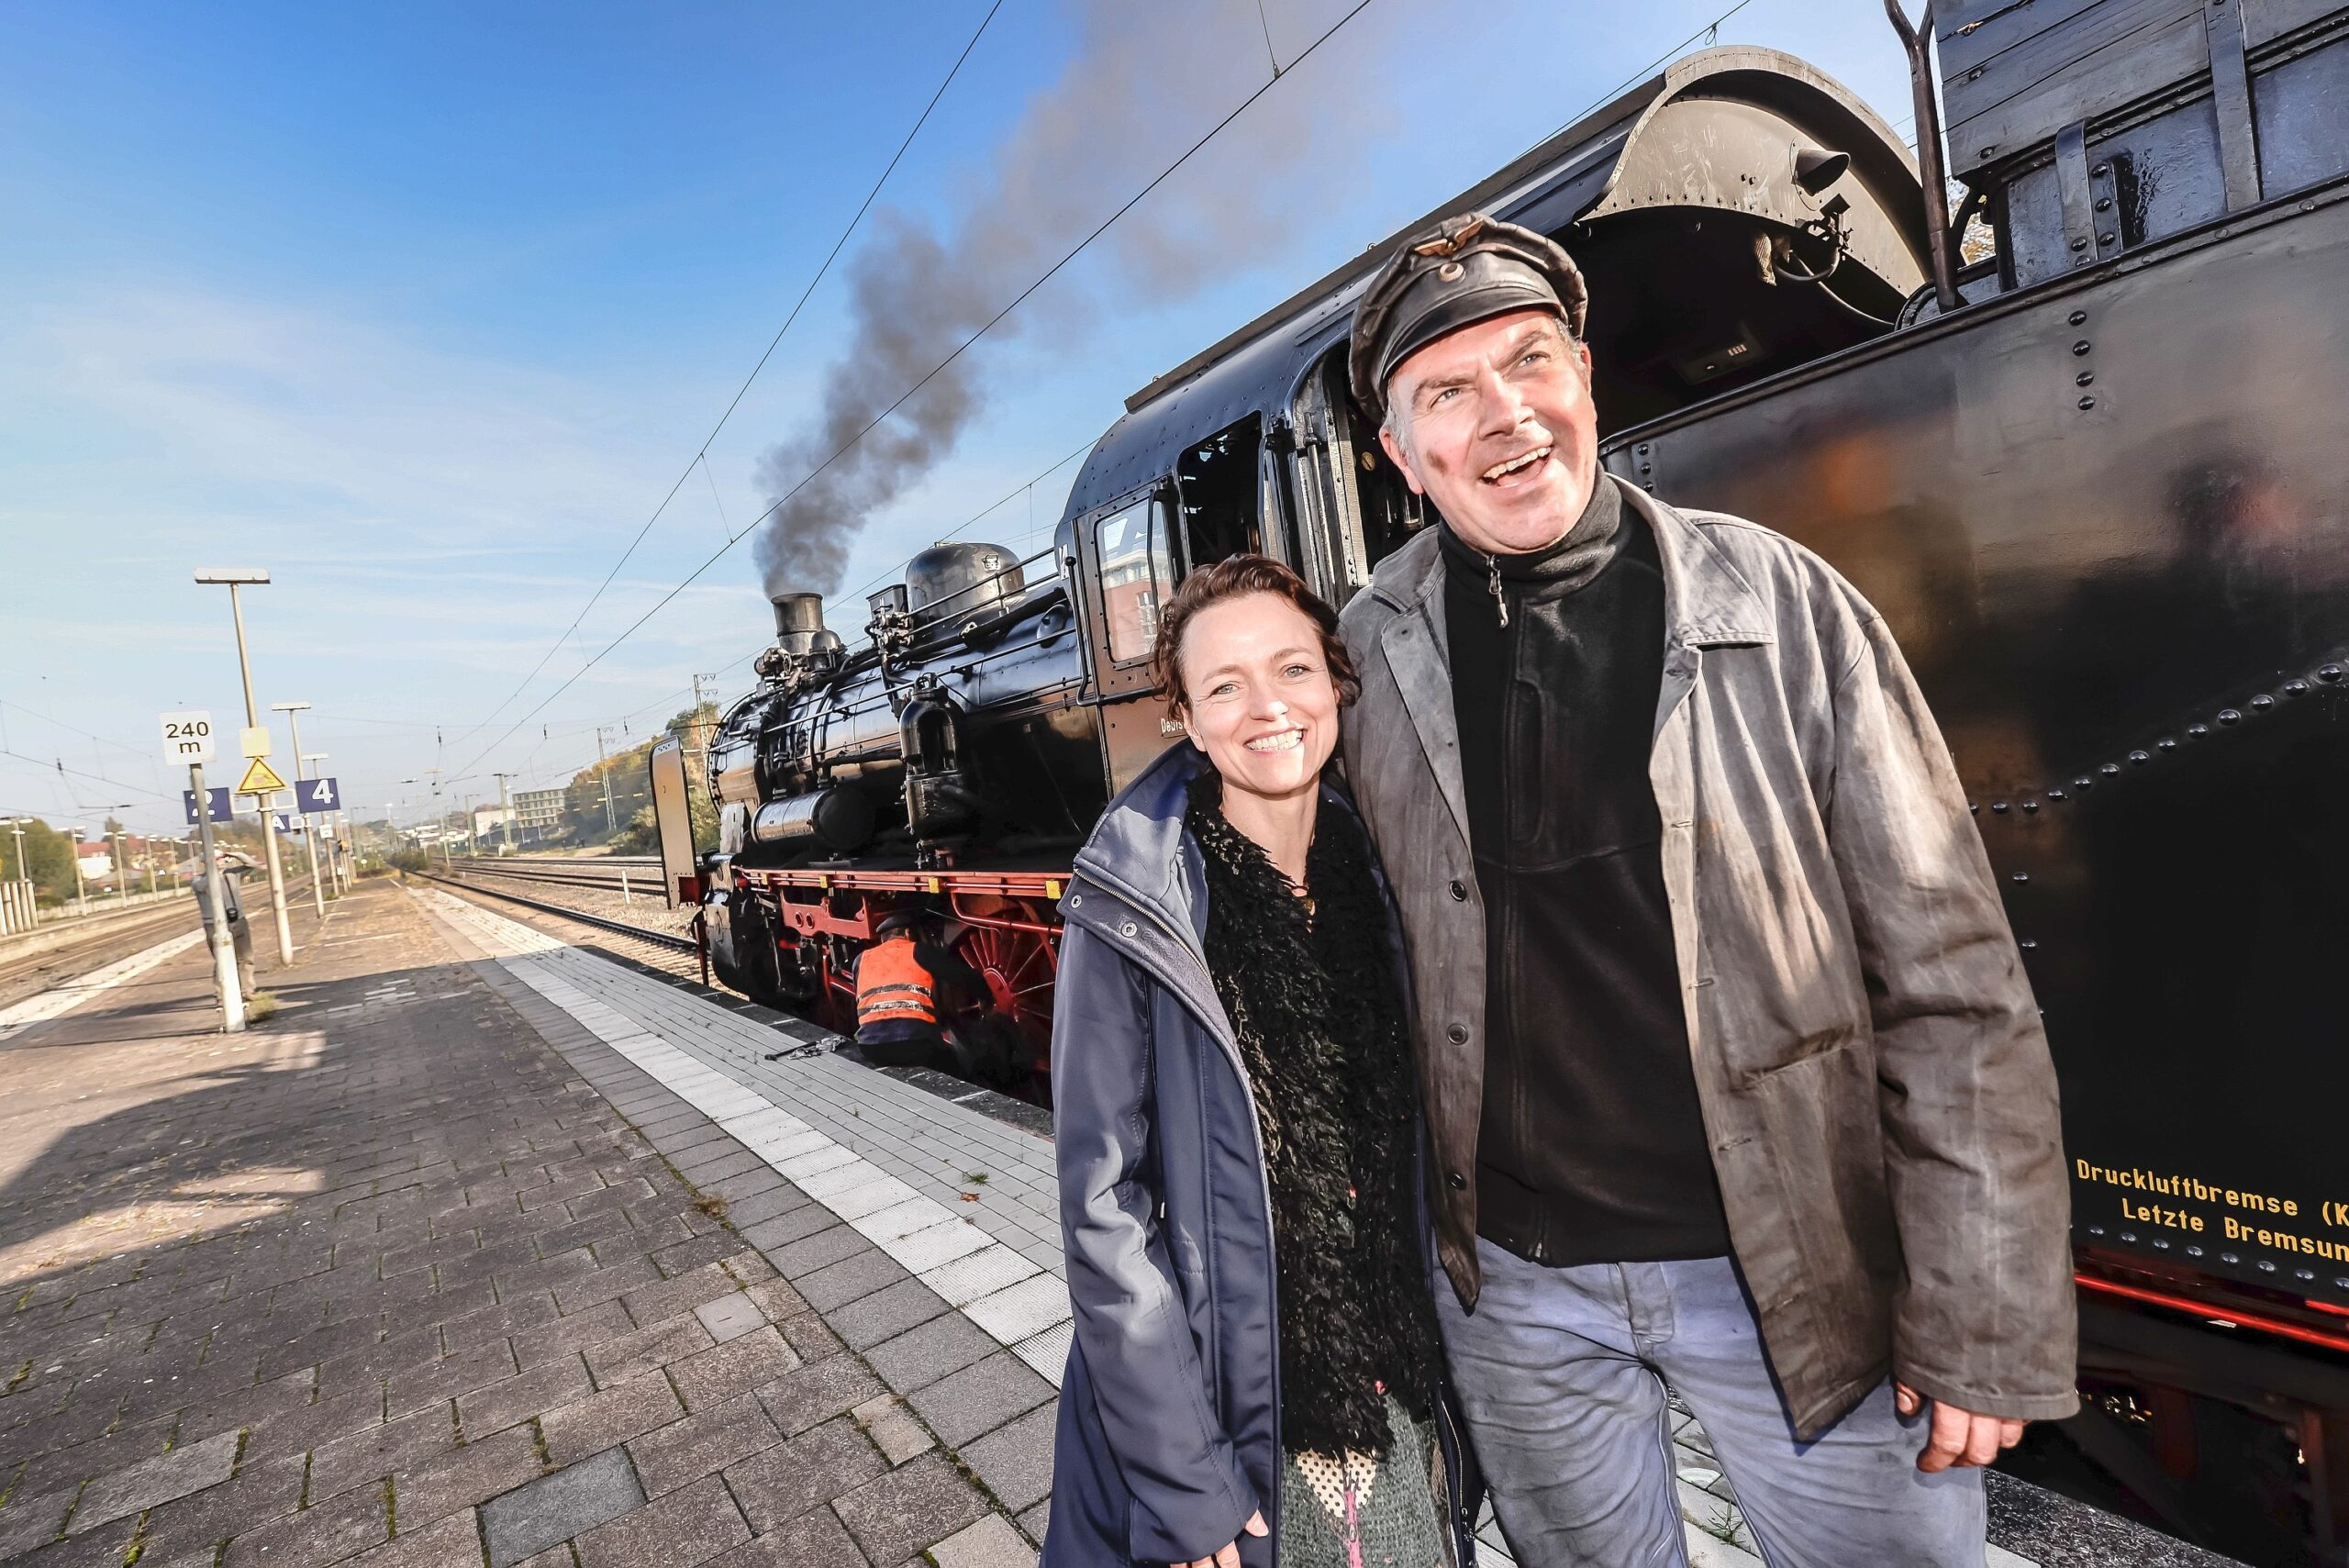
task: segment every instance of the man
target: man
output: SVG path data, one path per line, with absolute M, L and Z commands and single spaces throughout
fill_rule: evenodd
M 968 1078 L 971 1074 L 947 1032 L 941 988 L 952 985 L 966 993 L 979 984 L 977 973 L 929 935 L 930 909 L 912 904 L 894 909 L 878 923 L 877 940 L 859 956 L 856 971 L 857 1004 L 856 1055 L 873 1065 L 926 1068 Z
M 2072 1413 L 2075 1331 L 2055 1083 L 2026 978 L 1947 751 L 1885 625 L 1855 591 L 1811 552 L 1751 522 L 1667 506 L 1598 472 L 1584 282 L 1565 252 L 1542 236 L 1470 213 L 1407 243 L 1366 290 L 1350 349 L 1353 388 L 1396 464 L 1442 518 L 1385 562 L 1342 617 L 1365 689 L 1345 728 L 1348 772 L 1400 901 L 1413 971 L 1440 1257 L 1454 1289 L 1437 1293 L 1454 1379 L 1502 1525 L 1523 1562 L 1613 1567 L 1685 1561 L 1664 1401 L 1667 1382 L 1702 1423 L 1772 1565 L 1981 1564 L 1985 1522 L 1979 1471 L 2032 1420 Z
M 222 878 L 227 913 L 240 989 L 249 997 L 255 990 L 250 929 L 242 908 L 240 887 L 242 870 L 223 868 Z M 202 926 L 208 941 L 215 916 L 212 906 L 210 876 L 199 873 L 194 880 L 194 892 Z

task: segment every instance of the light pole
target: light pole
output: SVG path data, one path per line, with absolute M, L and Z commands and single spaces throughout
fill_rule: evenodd
M 451 871 L 448 824 L 440 807 L 442 770 L 437 767 L 423 770 L 418 776 L 403 780 L 404 784 L 429 781 L 431 786 L 435 829 L 443 851 L 444 872 Z M 429 866 L 429 847 L 426 851 Z
M 75 824 L 68 828 L 72 842 L 77 908 L 82 916 L 88 914 L 85 884 L 80 851 L 85 828 Z
M 508 784 L 514 774 L 507 773 L 497 773 L 493 775 L 499 783 L 501 820 L 504 851 L 510 854 L 514 849 L 513 817 Z
M 266 729 L 261 723 L 250 672 L 239 590 L 244 584 L 267 584 L 271 579 L 267 569 L 247 568 L 198 569 L 194 575 L 199 584 L 228 586 L 246 710 L 246 729 L 262 731 L 266 745 Z M 281 964 L 291 964 L 295 955 L 286 905 L 284 871 L 270 813 L 273 794 L 264 793 L 261 800 L 262 835 Z
M 28 870 L 24 845 L 24 824 L 34 819 L 21 817 L 11 817 L 7 821 L 13 832 L 15 846 L 16 880 L 30 884 Z
M 302 820 L 303 836 L 313 888 L 315 911 L 322 921 L 325 916 L 323 883 L 320 879 L 316 845 L 315 825 L 300 810 L 300 792 L 295 791 L 296 814 Z M 298 713 L 313 706 L 306 701 L 272 703 L 272 710 L 287 714 L 296 767 L 296 784 L 305 779 L 298 725 Z
M 33 887 L 26 860 L 24 846 L 24 825 L 34 818 L 13 817 L 6 819 L 14 833 L 16 876 L 11 880 L 21 887 L 22 892 L 11 895 L 11 898 L 21 901 L 24 906 L 21 914 L 29 930 L 37 921 Z M 14 922 L 12 918 L 0 918 L 0 929 L 6 929 Z
M 114 846 L 114 874 L 118 903 L 128 904 L 129 887 L 129 870 L 127 829 L 119 826 L 119 819 L 111 814 L 128 807 L 127 804 L 119 804 L 110 808 L 109 818 L 117 824 L 107 831 L 107 838 Z

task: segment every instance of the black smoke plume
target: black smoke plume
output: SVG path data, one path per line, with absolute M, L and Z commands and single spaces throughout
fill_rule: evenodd
M 949 456 L 984 407 L 990 359 L 1023 330 L 1049 320 L 1056 355 L 1082 351 L 1117 307 L 1152 309 L 1271 259 L 1317 205 L 1295 183 L 1323 145 L 1343 145 L 1357 133 L 1353 114 L 1304 113 L 1305 82 L 1282 82 L 1103 236 L 1108 301 L 1089 296 L 1065 272 L 942 371 L 934 368 L 1265 80 L 1272 69 L 1267 42 L 1294 53 L 1344 14 L 1334 0 L 1070 0 L 1077 43 L 1063 72 L 1027 106 L 1017 127 L 941 221 L 885 209 L 852 263 L 850 346 L 827 372 L 819 416 L 762 455 L 757 476 L 771 503 L 787 495 L 756 541 L 766 592 L 840 590 L 849 552 L 865 523 Z M 860 440 L 856 435 L 927 375 L 929 384 Z

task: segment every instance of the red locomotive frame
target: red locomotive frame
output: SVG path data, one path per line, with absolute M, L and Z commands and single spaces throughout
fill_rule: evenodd
M 738 891 L 764 894 L 778 912 L 779 937 L 818 983 L 811 1012 L 829 1028 L 852 1029 L 854 1014 L 853 956 L 875 939 L 878 921 L 898 901 L 909 896 L 940 900 L 953 930 L 948 940 L 956 954 L 980 974 L 987 991 L 986 1006 L 1016 1025 L 1030 1049 L 1032 1068 L 1041 1083 L 1049 1079 L 1052 999 L 1058 973 L 1061 925 L 1056 907 L 1071 876 L 1066 871 L 774 869 L 734 866 L 729 872 Z

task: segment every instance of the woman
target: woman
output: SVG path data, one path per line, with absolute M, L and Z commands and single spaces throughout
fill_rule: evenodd
M 1360 821 L 1321 774 L 1336 745 L 1340 711 L 1360 690 L 1330 610 L 1284 565 L 1243 555 L 1194 573 L 1162 615 L 1153 658 L 1160 688 L 1186 736 L 1112 800 L 1074 867 L 1055 1005 L 1055 1130 L 1074 1333 L 1061 1399 L 1046 1568 L 1168 1563 L 1179 1568 L 1431 1568 L 1470 1562 L 1466 1492 L 1443 1396 L 1419 1172 L 1419 1119 L 1392 916 Z

